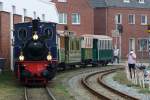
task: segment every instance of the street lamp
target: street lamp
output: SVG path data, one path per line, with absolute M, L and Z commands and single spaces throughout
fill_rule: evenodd
M 120 50 L 119 49 L 120 53 L 120 60 L 121 58 L 121 35 L 123 32 L 123 25 L 121 24 L 117 24 L 117 29 L 119 33 L 119 42 L 120 40 L 119 48 Z

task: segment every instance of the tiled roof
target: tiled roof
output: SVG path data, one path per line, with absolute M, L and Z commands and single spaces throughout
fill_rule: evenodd
M 128 3 L 123 2 L 123 0 L 88 0 L 90 5 L 94 8 L 103 7 L 120 7 L 135 8 L 150 8 L 150 0 L 143 0 L 146 2 L 144 3 L 139 3 L 138 0 L 130 0 L 130 2 Z

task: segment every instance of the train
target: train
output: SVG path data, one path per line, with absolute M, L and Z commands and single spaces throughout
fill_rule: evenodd
M 69 32 L 65 27 L 64 32 L 60 33 L 57 32 L 56 27 L 57 24 L 52 22 L 43 22 L 38 19 L 35 19 L 30 22 L 18 23 L 14 25 L 14 34 L 13 32 L 14 40 L 14 67 L 17 78 L 21 83 L 28 85 L 46 85 L 50 79 L 51 81 L 55 76 L 57 72 L 57 70 L 64 70 L 68 68 L 76 67 L 77 66 L 81 66 L 85 67 L 86 65 L 90 65 L 95 66 L 99 64 L 106 65 L 110 62 L 112 62 L 113 56 L 112 42 L 112 38 L 108 36 L 104 35 L 91 35 L 87 34 L 79 36 L 71 32 Z

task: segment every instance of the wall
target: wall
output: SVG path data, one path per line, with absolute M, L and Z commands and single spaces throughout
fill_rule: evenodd
M 108 9 L 104 8 L 95 8 L 94 11 L 94 34 L 99 35 L 103 35 L 107 33 L 106 30 L 107 29 L 106 24 L 106 20 L 107 16 L 106 13 L 107 15 L 106 10 Z
M 58 2 L 58 0 L 51 0 L 56 3 L 56 6 L 58 10 L 58 12 L 62 13 L 66 13 L 68 14 L 67 25 L 69 29 L 69 30 L 74 32 L 78 35 L 87 34 L 94 34 L 94 24 L 93 15 L 94 17 L 93 13 L 94 14 L 93 10 L 89 5 L 87 1 L 88 0 L 67 0 L 67 2 L 66 3 L 62 2 Z M 72 13 L 80 13 L 80 18 L 81 22 L 80 23 L 82 24 L 76 25 L 72 25 L 72 21 L 71 17 Z M 59 24 L 57 28 L 58 30 L 62 30 L 63 32 L 64 28 L 64 25 Z
M 1 18 L 0 16 L 0 57 L 3 57 L 7 59 L 6 64 L 6 66 L 4 67 L 8 68 L 10 64 L 10 34 L 9 36 L 10 30 L 9 31 L 10 27 L 10 14 L 7 12 L 1 11 L 0 14 Z
M 137 49 L 138 47 L 138 38 L 146 38 L 150 35 L 147 33 L 146 34 L 147 27 L 145 25 L 141 25 L 140 23 L 141 21 L 140 17 L 141 19 L 141 14 L 144 14 L 148 16 L 148 23 L 150 23 L 150 14 L 149 9 L 137 9 L 133 8 L 135 9 L 123 8 L 109 8 L 108 10 L 107 25 L 108 29 L 107 32 L 108 30 L 108 35 L 112 36 L 111 31 L 115 29 L 115 23 L 114 25 L 115 21 L 114 23 L 115 19 L 114 21 L 115 16 L 117 13 L 121 13 L 123 16 L 122 18 L 123 32 L 121 36 L 122 38 L 122 48 L 121 46 L 122 54 L 122 58 L 126 58 L 127 53 L 128 55 L 129 49 L 129 39 L 131 38 L 135 38 L 135 42 L 136 44 L 135 49 L 136 47 L 135 52 L 137 53 L 137 57 L 140 58 L 141 56 L 141 52 Z M 128 24 L 128 14 L 135 14 L 135 24 Z M 148 51 L 144 51 L 144 57 L 147 58 L 148 56 Z

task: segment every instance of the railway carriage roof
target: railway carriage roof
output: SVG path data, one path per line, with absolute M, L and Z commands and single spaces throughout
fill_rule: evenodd
M 100 40 L 112 40 L 112 37 L 105 35 L 81 35 L 81 37 L 87 37 Z

